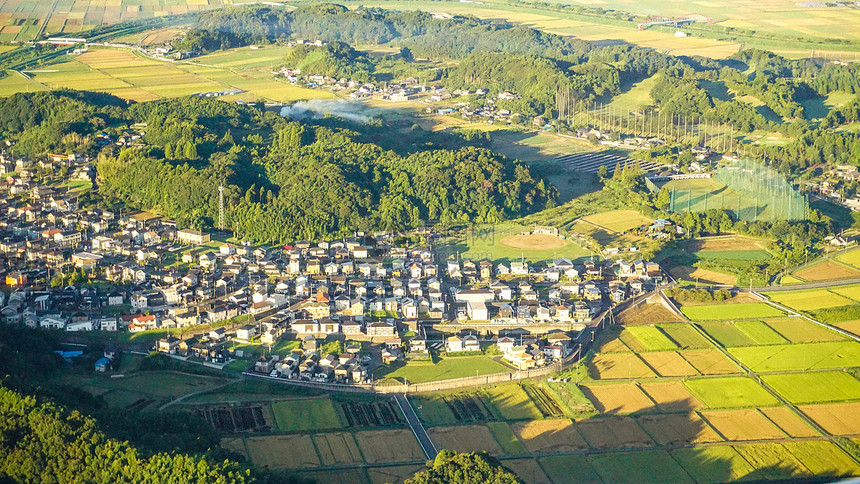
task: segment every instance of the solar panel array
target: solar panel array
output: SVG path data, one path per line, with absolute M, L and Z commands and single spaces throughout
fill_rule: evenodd
M 614 172 L 616 165 L 623 167 L 627 164 L 631 164 L 636 163 L 636 160 L 616 155 L 595 152 L 593 153 L 581 153 L 562 155 L 556 158 L 556 161 L 567 163 L 571 170 L 592 173 L 597 173 L 600 166 L 607 166 L 609 173 Z M 656 171 L 663 165 L 650 161 L 639 161 L 640 165 L 643 171 L 647 172 Z

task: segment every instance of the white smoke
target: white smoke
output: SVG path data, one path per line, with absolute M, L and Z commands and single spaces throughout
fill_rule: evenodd
M 314 100 L 297 102 L 291 105 L 283 107 L 280 112 L 281 116 L 288 117 L 294 120 L 301 120 L 309 118 L 314 119 L 319 119 L 327 115 L 337 116 L 349 121 L 360 123 L 366 123 L 370 121 L 374 110 L 359 102 L 350 102 L 342 100 L 322 100 L 316 99 Z

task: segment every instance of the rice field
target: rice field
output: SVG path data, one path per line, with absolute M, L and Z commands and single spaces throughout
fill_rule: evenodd
M 860 380 L 848 373 L 832 371 L 832 372 L 798 373 L 767 375 L 762 376 L 763 380 L 789 401 L 795 404 L 806 404 L 816 402 L 824 403 L 860 400 Z
M 773 301 L 793 309 L 801 311 L 807 311 L 856 304 L 853 300 L 827 290 L 820 289 L 818 290 L 784 291 L 767 293 L 765 294 Z
M 694 379 L 688 380 L 684 383 L 692 393 L 706 406 L 714 409 L 773 406 L 780 402 L 754 380 L 746 377 L 724 377 L 722 378 Z
M 719 320 L 746 319 L 756 319 L 783 316 L 784 312 L 765 303 L 738 303 L 736 304 L 723 304 L 692 306 L 685 306 L 681 307 L 681 311 L 690 319 L 696 321 Z
M 728 348 L 729 352 L 754 371 L 759 372 L 770 372 L 813 369 L 834 369 L 860 366 L 860 343 L 853 341 L 844 342 L 830 342 L 749 347 Z

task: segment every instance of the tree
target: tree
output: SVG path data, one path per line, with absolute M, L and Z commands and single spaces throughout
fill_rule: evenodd
M 485 452 L 477 453 L 456 453 L 443 448 L 434 460 L 427 463 L 428 469 L 420 472 L 405 481 L 405 484 L 446 484 L 450 483 L 473 484 L 485 483 L 502 484 L 516 484 L 522 482 L 518 477 Z
M 607 178 L 608 174 L 608 167 L 605 165 L 600 165 L 598 169 L 597 174 L 600 179 L 604 179 Z

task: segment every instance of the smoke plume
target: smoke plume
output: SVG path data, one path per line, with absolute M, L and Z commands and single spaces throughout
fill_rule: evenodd
M 346 120 L 361 123 L 369 122 L 372 118 L 374 110 L 358 102 L 349 102 L 342 100 L 318 100 L 303 101 L 297 102 L 291 105 L 283 107 L 280 112 L 281 116 L 288 117 L 294 120 L 313 119 L 319 119 L 327 115 L 337 116 Z

